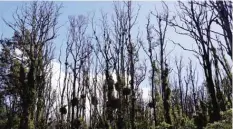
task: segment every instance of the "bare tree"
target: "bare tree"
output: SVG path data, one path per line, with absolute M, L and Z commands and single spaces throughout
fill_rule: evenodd
M 157 44 L 153 42 L 152 41 L 153 37 L 152 36 L 152 28 L 150 24 L 151 19 L 150 18 L 150 13 L 147 20 L 147 28 L 146 26 L 147 32 L 147 37 L 148 45 L 148 49 L 145 48 L 145 45 L 144 47 L 142 40 L 140 43 L 144 51 L 149 58 L 151 67 L 151 80 L 150 78 L 151 84 L 151 92 L 153 113 L 154 120 L 155 122 L 155 127 L 157 124 L 156 113 L 156 109 L 155 107 L 156 103 L 155 96 L 156 92 L 159 93 L 159 91 L 156 86 L 155 81 L 155 74 L 158 73 L 158 68 L 156 66 L 156 61 L 157 61 L 154 56 L 155 56 L 156 53 L 156 58 L 157 56 L 156 52 L 154 55 L 155 48 Z M 147 51 L 148 50 L 148 53 Z
M 168 23 L 172 20 L 170 19 L 169 18 L 169 13 L 168 6 L 164 2 L 162 3 L 164 11 L 163 13 L 159 13 L 157 10 L 155 13 L 151 12 L 151 14 L 155 16 L 156 18 L 157 27 L 153 27 L 154 32 L 155 32 L 158 37 L 158 41 L 160 54 L 159 58 L 160 60 L 159 62 L 161 71 L 160 76 L 162 90 L 162 94 L 164 111 L 164 115 L 165 121 L 169 124 L 171 124 L 170 109 L 170 105 L 169 98 L 171 91 L 168 85 L 168 74 L 169 72 L 168 65 L 166 62 L 165 47 L 166 49 L 166 42 L 165 37 L 166 39 L 166 33 L 168 25 Z
M 214 10 L 215 12 L 216 10 L 215 16 L 216 14 L 217 19 L 215 19 L 215 23 L 219 25 L 222 29 L 223 30 L 223 34 L 220 35 L 223 36 L 225 40 L 225 44 L 223 43 L 220 44 L 226 49 L 228 55 L 232 58 L 232 27 L 233 27 L 231 22 L 232 20 L 232 1 L 219 1 L 213 2 L 215 1 L 210 1 L 209 4 Z M 211 31 L 213 31 L 212 29 Z
M 179 63 L 177 58 L 176 57 L 175 62 L 177 70 L 178 83 L 179 87 L 180 98 L 181 110 L 182 114 L 184 112 L 184 108 L 183 105 L 184 107 L 183 98 L 183 88 L 182 75 L 182 71 L 183 67 L 184 67 L 182 63 L 183 59 L 183 57 L 181 56 L 179 61 Z
M 186 50 L 194 52 L 198 58 L 203 68 L 206 77 L 208 93 L 210 94 L 212 106 L 213 106 L 213 115 L 212 113 L 211 118 L 215 121 L 220 119 L 220 112 L 219 105 L 217 101 L 216 96 L 215 86 L 213 81 L 212 70 L 211 53 L 211 49 L 210 44 L 211 46 L 210 28 L 214 20 L 214 17 L 213 12 L 209 12 L 205 7 L 198 4 L 200 2 L 193 1 L 191 1 L 186 4 L 182 2 L 179 2 L 179 6 L 183 14 L 179 13 L 178 12 L 178 16 L 183 25 L 177 24 L 177 22 L 170 22 L 171 26 L 175 27 L 177 33 L 189 36 L 194 39 L 198 49 L 197 51 L 193 49 L 189 49 L 182 47 Z M 181 29 L 182 30 L 186 32 L 177 32 L 177 29 Z M 203 2 L 204 5 L 207 2 Z M 196 9 L 194 8 L 198 8 L 198 10 Z M 177 45 L 181 46 L 180 44 Z
M 82 103 L 78 102 L 83 98 L 80 99 L 81 90 L 83 91 L 85 88 L 81 86 L 81 74 L 85 75 L 81 71 L 84 70 L 84 65 L 87 60 L 87 59 L 91 53 L 90 48 L 89 50 L 91 44 L 90 39 L 87 37 L 86 32 L 88 24 L 88 18 L 82 15 L 80 15 L 76 17 L 74 16 L 70 16 L 69 19 L 70 24 L 69 33 L 69 39 L 67 46 L 68 50 L 70 53 L 72 61 L 68 66 L 72 72 L 73 79 L 72 80 L 72 94 L 71 105 L 72 103 L 71 112 L 71 127 L 72 129 L 80 126 L 80 124 L 77 124 L 78 118 L 80 115 L 80 108 L 82 107 Z M 88 78 L 82 78 L 84 80 Z M 76 107 L 76 111 L 75 113 L 75 109 Z M 78 88 L 77 86 L 78 83 Z M 75 116 L 76 113 L 76 118 Z

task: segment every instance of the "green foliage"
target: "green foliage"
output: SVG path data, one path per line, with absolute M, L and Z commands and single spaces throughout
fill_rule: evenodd
M 173 117 L 172 123 L 173 127 L 177 129 L 195 129 L 197 128 L 195 124 L 194 123 L 194 119 L 189 119 L 188 117 L 182 116 L 183 115 L 179 114 L 179 109 L 182 107 L 178 106 L 175 106 L 178 108 L 173 108 L 172 115 L 173 113 L 173 115 L 172 119 Z
M 172 125 L 169 124 L 165 122 L 160 123 L 157 127 L 156 125 L 155 129 L 168 129 L 172 128 Z
M 177 105 L 174 105 L 172 109 L 172 113 L 171 113 L 172 115 L 171 119 L 172 117 L 172 122 L 175 127 L 178 127 L 182 121 L 182 119 L 181 121 L 182 117 L 180 113 L 179 115 L 179 108 L 181 108 Z
M 232 123 L 227 122 L 223 121 L 217 121 L 219 122 L 210 123 L 212 124 L 207 124 L 207 127 L 204 129 L 232 129 Z
M 205 127 L 208 121 L 207 112 L 207 103 L 206 103 L 202 101 L 200 101 L 200 105 L 201 109 L 200 111 L 197 111 L 197 115 L 194 116 L 194 122 L 197 127 L 197 128 L 201 128 Z
M 19 116 L 18 116 L 14 114 L 10 116 L 9 114 L 6 118 L 3 119 L 8 120 L 6 124 L 5 122 L 5 125 L 1 125 L 4 123 L 0 123 L 0 127 L 4 126 L 6 128 L 18 129 L 20 124 L 20 120 Z
M 202 127 L 206 126 L 207 122 L 205 114 L 204 114 L 200 112 L 196 113 L 199 115 L 195 116 L 194 117 L 194 121 L 195 125 L 199 128 L 204 128 Z
M 87 129 L 88 128 L 87 124 L 83 118 L 82 117 L 80 118 L 79 119 L 81 125 L 81 129 Z
M 158 123 L 160 123 L 164 121 L 164 114 L 163 116 L 164 112 L 163 107 L 163 103 L 161 95 L 160 95 L 157 91 L 155 95 L 156 107 L 155 105 L 156 109 L 156 115 Z
M 7 119 L 6 118 L 8 117 L 6 116 L 6 111 L 5 108 L 4 108 L 2 103 L 0 103 L 0 128 L 4 128 L 7 122 Z M 0 98 L 1 99 L 1 98 Z M 1 102 L 1 101 L 0 102 Z
M 149 129 L 149 127 L 148 120 L 144 119 L 144 120 L 139 121 L 135 123 L 136 127 L 142 129 Z
M 29 129 L 35 129 L 34 121 L 30 119 L 29 120 Z
M 232 129 L 232 109 L 228 110 L 224 112 L 221 113 L 221 121 L 219 121 L 212 123 L 207 124 L 206 128 L 204 129 Z
M 227 122 L 232 122 L 232 109 L 230 109 L 226 111 L 221 113 L 222 120 L 225 120 Z
M 196 129 L 197 128 L 195 124 L 194 125 L 194 120 L 193 119 L 189 120 L 191 119 L 184 119 L 184 120 L 180 127 L 177 128 L 180 129 Z
M 190 74 L 187 69 L 190 78 L 185 89 L 176 89 L 177 86 L 182 87 L 179 82 L 179 86 L 175 83 L 180 80 L 175 78 L 172 84 L 170 80 L 170 72 L 174 73 L 168 67 L 164 43 L 161 47 L 160 56 L 161 62 L 157 56 L 157 51 L 155 48 L 166 39 L 165 34 L 166 30 L 159 32 L 159 39 L 149 35 L 150 31 L 154 29 L 152 24 L 149 24 L 150 19 L 148 19 L 148 31 L 147 40 L 152 39 L 154 40 L 149 42 L 149 49 L 151 65 L 152 69 L 148 70 L 145 63 L 145 75 L 139 71 L 144 71 L 138 56 L 141 44 L 130 42 L 134 40 L 134 36 L 130 37 L 131 33 L 130 29 L 131 19 L 131 4 L 128 3 L 123 9 L 114 6 L 117 16 L 113 20 L 115 26 L 107 26 L 107 18 L 102 20 L 105 25 L 97 28 L 101 29 L 103 27 L 104 36 L 96 37 L 98 45 L 93 45 L 90 37 L 83 32 L 81 33 L 83 26 L 81 25 L 76 29 L 76 23 L 71 19 L 70 34 L 67 44 L 65 78 L 61 79 L 59 72 L 58 86 L 61 90 L 60 80 L 64 83 L 63 87 L 67 95 L 61 97 L 61 106 L 60 99 L 55 96 L 54 84 L 52 76 L 55 74 L 51 68 L 50 72 L 50 65 L 53 54 L 52 49 L 52 41 L 56 36 L 56 26 L 59 12 L 55 12 L 59 7 L 53 9 L 52 5 L 39 3 L 32 3 L 30 8 L 20 11 L 24 14 L 17 14 L 11 26 L 15 33 L 12 39 L 0 40 L 1 49 L 0 52 L 0 129 L 48 129 L 53 128 L 48 126 L 58 126 L 57 129 L 66 129 L 70 127 L 81 129 L 87 129 L 89 122 L 85 118 L 90 118 L 90 129 L 97 128 L 101 129 L 132 128 L 131 123 L 135 125 L 139 129 L 230 129 L 232 121 L 232 109 L 228 110 L 231 106 L 232 92 L 231 80 L 232 74 L 228 74 L 230 67 L 223 53 L 219 60 L 224 59 L 220 62 L 223 66 L 227 76 L 215 83 L 213 81 L 215 77 L 217 78 L 218 63 L 211 65 L 212 58 L 206 58 L 206 54 L 202 54 L 202 49 L 198 48 L 203 60 L 205 76 L 204 81 L 207 91 L 201 86 L 203 90 L 200 95 L 197 90 L 199 87 L 194 83 L 200 76 L 195 79 L 196 73 L 192 69 L 190 61 Z M 151 89 L 153 93 L 150 109 L 146 107 L 144 102 L 138 106 L 139 95 L 138 88 L 142 86 L 140 81 L 144 81 L 148 77 L 147 71 L 154 72 L 152 80 L 155 84 Z M 196 42 L 206 47 L 214 54 L 213 59 L 217 59 L 215 46 L 207 46 L 201 41 Z M 88 112 L 85 108 L 88 99 L 94 106 L 90 105 L 90 113 L 93 117 L 81 113 Z M 71 111 L 70 104 L 67 101 L 67 109 L 63 104 L 63 99 L 70 101 L 71 96 L 71 105 L 76 109 Z M 158 18 L 159 24 L 170 18 L 164 18 L 162 13 Z M 106 81 L 103 87 L 102 86 L 104 75 L 98 74 L 103 72 L 106 68 Z M 80 58 L 80 60 L 74 59 L 75 63 L 70 60 L 70 54 Z M 96 79 L 91 80 L 94 66 L 96 69 Z M 81 99 L 72 97 L 72 91 L 78 95 L 82 94 Z M 184 14 L 191 14 L 190 9 L 180 3 L 187 13 Z M 16 49 L 20 50 L 24 58 L 16 56 Z M 135 89 L 128 88 L 131 83 L 135 81 Z M 185 22 L 193 28 L 201 28 L 191 23 Z M 92 58 L 98 57 L 100 64 L 95 61 L 91 62 Z M 78 17 L 77 22 L 81 24 L 83 21 L 81 17 Z M 221 20 L 221 15 L 216 15 L 216 19 Z M 216 74 L 212 73 L 211 67 L 216 70 Z M 195 94 L 191 93 L 191 83 Z M 81 53 L 73 53 L 74 49 Z M 117 82 L 113 75 L 117 74 Z M 182 78 L 181 83 L 187 83 Z M 220 119 L 219 115 L 220 109 L 222 110 Z M 199 39 L 206 39 L 200 35 Z M 62 115 L 58 114 L 58 107 Z M 77 82 L 77 91 L 74 85 Z M 196 101 L 201 101 L 199 106 Z M 50 36 L 53 32 L 55 35 L 51 37 Z M 75 42 L 77 38 L 80 43 Z M 90 83 L 95 85 L 89 87 Z M 109 30 L 114 30 L 118 33 L 113 32 Z M 181 95 L 184 95 L 185 102 Z M 98 56 L 100 52 L 103 56 Z M 76 80 L 72 80 L 72 75 Z M 205 23 L 210 22 L 206 19 Z M 191 116 L 192 112 L 196 115 Z M 73 31 L 76 36 L 73 37 Z M 129 60 L 133 57 L 133 61 Z M 220 69 L 219 73 L 223 73 Z M 135 101 L 135 105 L 131 103 Z M 213 2 L 208 8 L 212 6 Z M 64 61 L 59 60 L 60 63 Z M 214 123 L 207 123 L 214 121 Z

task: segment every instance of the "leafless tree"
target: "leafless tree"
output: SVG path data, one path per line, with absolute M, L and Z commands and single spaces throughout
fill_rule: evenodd
M 86 32 L 88 25 L 88 21 L 87 17 L 83 15 L 78 15 L 80 16 L 70 16 L 69 19 L 70 26 L 69 31 L 69 38 L 67 44 L 67 48 L 70 54 L 72 62 L 68 63 L 67 61 L 66 63 L 71 71 L 73 76 L 72 83 L 72 88 L 71 111 L 71 128 L 75 128 L 77 126 L 81 126 L 76 123 L 75 125 L 75 121 L 77 121 L 80 115 L 80 109 L 84 109 L 81 107 L 86 106 L 79 102 L 82 100 L 86 97 L 82 98 L 80 97 L 81 91 L 83 91 L 87 85 L 87 82 L 85 86 L 80 82 L 82 82 L 82 79 L 84 80 L 88 78 L 82 78 L 81 79 L 81 75 L 83 76 L 87 76 L 82 70 L 86 71 L 85 70 L 84 66 L 87 61 L 87 59 L 91 53 L 91 42 L 89 38 L 87 36 L 87 32 Z M 76 111 L 75 113 L 75 109 L 76 107 Z M 76 118 L 75 116 L 76 113 Z
M 171 91 L 168 85 L 168 75 L 169 71 L 167 62 L 165 49 L 166 47 L 166 35 L 169 22 L 171 22 L 172 19 L 170 19 L 169 14 L 168 6 L 164 2 L 162 3 L 163 7 L 163 12 L 161 12 L 161 13 L 157 11 L 153 12 L 150 13 L 154 16 L 155 16 L 156 20 L 156 26 L 153 27 L 154 32 L 158 38 L 159 49 L 160 53 L 159 57 L 160 61 L 159 60 L 160 67 L 161 73 L 160 71 L 160 76 L 162 91 L 163 104 L 164 108 L 164 113 L 165 121 L 169 124 L 171 124 L 170 109 L 169 97 L 171 92 Z
M 211 54 L 211 44 L 212 40 L 210 36 L 211 31 L 210 29 L 212 25 L 215 18 L 214 13 L 215 12 L 209 12 L 207 8 L 199 4 L 200 2 L 194 1 L 190 1 L 186 3 L 178 1 L 181 12 L 182 13 L 178 13 L 178 15 L 179 20 L 184 24 L 177 24 L 177 21 L 168 23 L 175 28 L 176 32 L 180 34 L 189 36 L 194 39 L 198 49 L 197 50 L 184 48 L 179 44 L 177 44 L 183 48 L 183 49 L 194 52 L 194 53 L 199 60 L 203 68 L 206 77 L 208 93 L 209 93 L 211 97 L 211 101 L 213 108 L 213 117 L 210 117 L 215 121 L 220 119 L 220 109 L 216 98 L 216 94 L 214 82 L 213 80 Z M 185 31 L 183 32 L 178 32 L 179 29 Z M 203 2 L 204 6 L 207 2 Z
M 183 105 L 184 107 L 183 98 L 183 88 L 182 75 L 182 71 L 183 67 L 184 67 L 182 63 L 183 61 L 183 57 L 181 56 L 178 63 L 178 59 L 176 57 L 175 62 L 177 70 L 178 83 L 179 87 L 180 98 L 181 110 L 182 114 L 184 112 L 184 108 Z

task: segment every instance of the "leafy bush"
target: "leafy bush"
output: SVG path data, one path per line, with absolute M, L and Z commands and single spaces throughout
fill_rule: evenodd
M 185 119 L 184 124 L 179 127 L 178 129 L 196 129 L 197 128 L 194 123 L 193 119 L 189 120 L 190 119 Z
M 232 109 L 231 109 L 229 110 L 228 110 L 224 112 L 221 113 L 221 117 L 222 117 L 221 121 L 216 122 L 207 124 L 206 128 L 204 129 L 232 129 Z
M 172 127 L 173 126 L 165 122 L 160 123 L 157 127 L 156 125 L 155 129 L 168 129 Z
M 209 124 L 208 123 L 205 129 L 232 129 L 232 124 L 228 122 L 224 121 L 218 121 L 220 122 L 216 122 Z
M 232 120 L 232 109 L 228 110 L 224 112 L 221 113 L 222 120 L 225 120 L 227 122 L 231 122 Z

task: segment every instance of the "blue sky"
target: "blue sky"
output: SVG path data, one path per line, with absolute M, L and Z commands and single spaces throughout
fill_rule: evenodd
M 104 13 L 105 12 L 109 14 L 109 17 L 111 17 L 111 13 L 113 13 L 113 2 L 109 1 L 104 1 L 100 2 L 94 1 L 88 1 L 84 2 L 76 1 L 72 1 L 68 2 L 55 2 L 58 4 L 62 3 L 64 7 L 60 10 L 61 14 L 59 18 L 59 25 L 63 25 L 59 30 L 58 34 L 59 34 L 58 38 L 55 40 L 61 42 L 66 40 L 66 35 L 68 24 L 68 16 L 73 15 L 78 15 L 82 14 L 84 15 L 91 14 L 95 11 L 95 16 L 96 18 L 100 18 L 100 12 L 102 9 Z M 134 3 L 134 7 L 136 11 L 138 3 L 141 7 L 140 12 L 138 18 L 137 27 L 138 25 L 145 35 L 146 19 L 146 18 L 148 14 L 151 10 L 153 11 L 156 4 L 158 10 L 162 9 L 161 8 L 161 4 L 159 1 L 147 2 L 139 2 L 135 1 Z M 5 19 L 7 21 L 13 21 L 12 15 L 18 7 L 22 7 L 21 6 L 29 2 L 25 2 L 27 1 L 22 2 L 16 1 L 18 2 L 13 2 L 1 1 L 0 4 L 0 17 Z M 5 24 L 1 19 L 0 21 L 0 34 L 3 34 L 3 37 L 8 37 L 12 35 L 13 31 L 8 27 Z M 171 2 L 167 2 L 170 10 L 175 12 L 174 7 L 174 2 L 170 1 Z M 132 32 L 132 33 L 136 34 L 133 32 Z
M 59 25 L 63 25 L 59 30 L 58 34 L 60 35 L 55 39 L 54 43 L 56 47 L 55 53 L 55 57 L 57 57 L 59 53 L 59 51 L 61 44 L 66 42 L 67 41 L 66 34 L 67 36 L 68 20 L 68 16 L 73 15 L 78 15 L 82 14 L 85 15 L 89 13 L 96 12 L 95 15 L 96 18 L 100 17 L 100 10 L 103 10 L 103 12 L 107 12 L 110 17 L 113 10 L 113 2 L 109 1 L 105 1 L 99 2 L 95 1 L 93 2 L 89 1 L 83 2 L 74 1 L 70 2 L 62 2 L 63 3 L 63 7 L 61 10 L 61 14 L 59 18 Z M 161 3 L 158 1 L 155 1 L 151 2 L 134 2 L 135 6 L 134 7 L 136 10 L 137 6 L 137 4 L 141 5 L 141 8 L 139 13 L 137 25 L 143 33 L 144 38 L 146 35 L 146 24 L 147 20 L 146 18 L 148 14 L 151 10 L 153 11 L 155 7 L 156 6 L 158 10 L 162 9 Z M 7 21 L 11 21 L 13 20 L 12 15 L 16 9 L 17 7 L 21 7 L 23 5 L 28 2 L 11 2 L 1 1 L 0 4 L 0 17 L 5 19 Z M 193 63 L 198 63 L 195 57 L 192 56 L 192 53 L 183 51 L 182 49 L 177 46 L 176 46 L 174 50 L 170 56 L 169 55 L 170 61 L 170 63 L 174 64 L 174 61 L 175 55 L 179 57 L 181 54 L 184 58 L 184 65 L 188 65 L 188 58 L 190 58 L 195 62 Z M 175 41 L 175 42 L 179 42 L 185 47 L 190 47 L 192 43 L 193 45 L 193 40 L 190 40 L 190 38 L 176 34 L 170 27 L 168 31 L 167 37 Z M 11 37 L 13 33 L 13 31 L 8 27 L 5 24 L 1 19 L 0 21 L 0 35 L 3 35 L 3 37 Z M 169 1 L 165 3 L 167 3 L 169 7 L 169 10 L 175 12 L 175 10 L 174 6 L 175 2 L 173 1 Z M 168 51 L 175 47 L 173 44 L 168 42 Z M 137 32 L 133 31 L 133 35 L 136 35 Z M 170 66 L 175 69 L 174 65 Z M 59 4 L 62 3 L 60 2 L 55 2 Z M 153 17 L 151 21 L 153 24 Z M 201 70 L 200 67 L 199 70 Z M 201 74 L 200 77 L 202 76 Z

